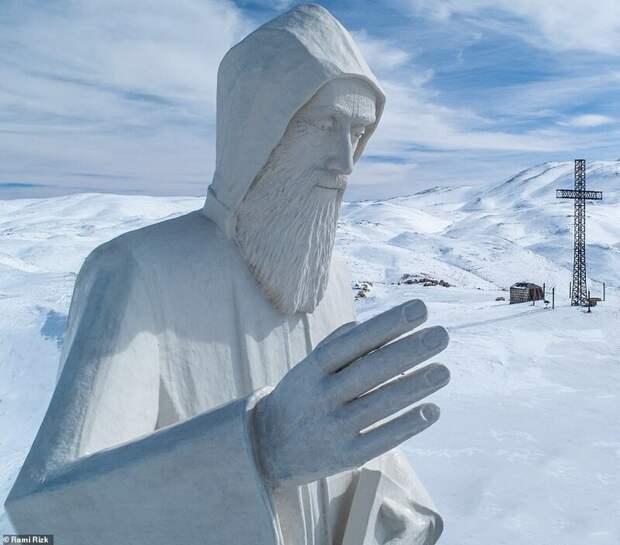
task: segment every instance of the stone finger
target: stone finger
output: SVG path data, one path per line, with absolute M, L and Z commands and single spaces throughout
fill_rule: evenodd
M 365 461 L 372 459 L 394 448 L 411 437 L 420 433 L 437 421 L 440 415 L 440 411 L 437 405 L 428 403 L 418 406 L 386 423 L 365 433 L 360 433 L 353 442 L 352 448 L 357 450 L 357 454 Z
M 441 325 L 422 330 L 381 348 L 359 359 L 339 372 L 332 375 L 328 378 L 326 385 L 329 392 L 329 396 L 336 403 L 351 401 L 356 398 L 392 379 L 443 351 L 449 343 L 449 334 Z
M 402 304 L 374 317 L 319 347 L 313 353 L 313 357 L 324 372 L 335 372 L 369 352 L 376 349 L 410 331 L 426 321 L 427 317 L 427 310 L 425 304 L 419 300 L 413 300 Z
M 345 418 L 349 420 L 356 430 L 360 431 L 420 401 L 448 384 L 450 377 L 450 373 L 447 367 L 439 364 L 432 364 L 412 373 L 401 377 L 348 403 L 344 404 L 340 410 Z
M 359 325 L 359 322 L 355 321 L 350 322 L 346 323 L 337 328 L 324 338 L 315 348 L 319 348 L 329 342 L 346 333 Z

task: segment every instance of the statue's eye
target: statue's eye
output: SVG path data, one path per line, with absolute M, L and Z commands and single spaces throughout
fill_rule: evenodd
M 297 125 L 298 129 L 304 130 L 310 127 L 324 131 L 330 131 L 336 127 L 336 120 L 332 117 L 319 118 L 313 117 L 303 117 L 298 120 Z
M 332 117 L 328 117 L 322 119 L 318 121 L 317 126 L 322 130 L 326 131 L 334 129 L 336 125 L 335 119 Z

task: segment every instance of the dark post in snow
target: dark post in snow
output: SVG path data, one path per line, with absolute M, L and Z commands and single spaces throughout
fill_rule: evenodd
M 606 284 L 607 283 L 603 282 L 603 301 L 605 301 L 606 293 Z
M 586 161 L 578 158 L 575 162 L 575 186 L 573 190 L 567 189 L 557 189 L 555 198 L 574 199 L 574 253 L 573 276 L 571 294 L 571 306 L 586 306 L 587 287 L 586 280 L 586 248 L 585 244 L 586 232 L 585 226 L 586 218 L 586 200 L 602 200 L 602 191 L 586 191 Z
M 556 308 L 555 307 L 555 287 L 553 287 L 552 290 L 552 309 Z

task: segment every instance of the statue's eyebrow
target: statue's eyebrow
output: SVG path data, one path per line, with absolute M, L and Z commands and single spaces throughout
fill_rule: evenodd
M 367 115 L 362 112 L 353 112 L 353 115 L 348 111 L 336 105 L 332 105 L 326 106 L 315 106 L 310 110 L 319 114 L 337 115 L 345 117 L 352 117 L 354 124 L 360 124 L 369 125 L 375 123 L 376 119 L 374 115 Z

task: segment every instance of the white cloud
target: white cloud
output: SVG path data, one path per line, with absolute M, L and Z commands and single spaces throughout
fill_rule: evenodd
M 394 41 L 375 37 L 363 29 L 356 32 L 354 36 L 370 66 L 377 75 L 387 97 L 385 110 L 380 126 L 369 144 L 368 153 L 398 159 L 400 166 L 390 165 L 390 176 L 397 170 L 410 172 L 409 167 L 418 151 L 411 150 L 430 149 L 434 150 L 521 153 L 552 153 L 574 148 L 581 144 L 578 139 L 552 121 L 542 122 L 527 130 L 507 128 L 505 123 L 501 124 L 495 114 L 501 111 L 503 118 L 511 114 L 525 119 L 546 116 L 545 111 L 559 101 L 566 102 L 577 100 L 585 89 L 597 88 L 602 83 L 599 75 L 525 85 L 505 86 L 496 97 L 490 96 L 485 101 L 473 102 L 467 107 L 450 105 L 433 86 L 434 71 L 418 67 L 412 54 L 404 50 Z M 619 74 L 611 73 L 606 76 L 611 83 L 617 80 Z M 440 3 L 428 3 L 429 9 L 441 8 Z M 364 168 L 365 172 L 376 172 L 379 167 Z M 365 175 L 363 183 L 370 183 Z M 441 13 L 437 16 L 449 16 Z
M 400 48 L 387 40 L 377 40 L 366 33 L 357 32 L 356 36 L 371 68 L 376 72 L 387 97 L 385 111 L 379 127 L 369 143 L 363 160 L 355 169 L 348 192 L 348 199 L 381 197 L 412 193 L 433 185 L 490 182 L 528 165 L 514 159 L 516 155 L 538 154 L 536 161 L 541 162 L 540 154 L 560 153 L 576 144 L 571 136 L 555 126 L 515 132 L 499 127 L 493 118 L 488 118 L 483 104 L 479 110 L 442 103 L 442 97 L 433 87 L 433 72 L 419 69 L 413 57 L 395 64 L 393 70 L 382 59 L 403 58 Z M 374 49 L 367 46 L 377 41 L 382 45 Z M 503 160 L 503 167 L 497 165 Z
M 243 20 L 234 4 L 220 1 L 180 0 L 175 2 L 136 0 L 130 2 L 111 0 L 102 3 L 85 0 L 59 4 L 63 8 L 63 12 L 43 9 L 21 10 L 20 18 L 4 26 L 2 30 L 3 39 L 21 58 L 15 57 L 15 68 L 42 80 L 50 79 L 59 83 L 68 83 L 73 79 L 77 85 L 131 91 L 172 99 L 207 100 L 213 104 L 215 93 L 215 74 L 222 55 L 245 30 Z
M 109 0 L 102 2 L 87 0 L 29 3 L 9 0 L 0 5 L 0 148 L 3 156 L 0 177 L 14 181 L 22 180 L 70 185 L 78 182 L 88 187 L 106 187 L 111 190 L 150 188 L 151 192 L 160 192 L 162 183 L 174 192 L 174 183 L 180 183 L 178 193 L 188 192 L 191 185 L 200 182 L 203 189 L 207 186 L 213 165 L 215 105 L 217 67 L 224 52 L 253 27 L 232 2 L 219 0 Z M 109 181 L 98 176 L 109 174 Z
M 414 13 L 445 20 L 456 14 L 478 16 L 482 19 L 498 19 L 498 12 L 525 20 L 529 25 L 523 36 L 539 46 L 560 50 L 575 49 L 587 50 L 616 55 L 620 55 L 620 2 L 616 0 L 596 0 L 588 2 L 581 0 L 400 0 L 401 4 Z
M 398 47 L 390 40 L 371 37 L 366 30 L 363 29 L 352 33 L 355 41 L 368 63 L 377 74 L 387 71 L 393 70 L 402 66 L 411 60 L 412 55 Z
M 566 123 L 568 125 L 579 128 L 591 128 L 609 124 L 615 121 L 613 118 L 604 115 L 592 114 L 585 114 L 570 118 Z
M 418 68 L 415 55 L 406 57 L 396 41 L 378 40 L 366 32 L 357 32 L 356 38 L 387 95 L 386 109 L 381 122 L 366 151 L 367 158 L 356 169 L 351 181 L 350 198 L 408 193 L 429 185 L 489 181 L 513 174 L 511 169 L 518 170 L 542 161 L 563 159 L 579 151 L 613 147 L 617 139 L 607 131 L 591 132 L 576 131 L 573 125 L 558 123 L 565 111 L 615 85 L 620 75 L 611 69 L 604 72 L 590 71 L 583 75 L 562 75 L 531 83 L 509 84 L 482 90 L 465 103 L 453 103 L 434 86 L 434 72 Z M 597 115 L 574 121 L 584 123 L 600 123 L 609 119 Z M 403 59 L 392 66 L 383 59 Z
M 216 71 L 220 60 L 228 48 L 256 25 L 228 0 L 130 0 L 39 2 L 3 1 L 0 11 L 0 181 L 47 183 L 93 190 L 142 191 L 150 193 L 199 194 L 206 190 L 214 164 Z M 366 153 L 384 157 L 360 164 L 352 181 L 377 195 L 410 191 L 409 186 L 425 176 L 424 182 L 477 179 L 480 172 L 490 173 L 496 157 L 516 156 L 541 158 L 595 144 L 611 146 L 615 143 L 610 131 L 581 131 L 574 128 L 603 121 L 599 118 L 572 119 L 561 112 L 604 88 L 616 88 L 620 74 L 607 66 L 580 76 L 498 88 L 470 95 L 457 106 L 434 88 L 434 71 L 420 66 L 414 54 L 394 38 L 379 37 L 361 29 L 353 35 L 388 95 L 384 118 Z M 439 9 L 433 16 L 448 18 L 459 12 L 475 17 L 490 1 L 480 0 L 463 5 L 450 2 L 420 4 L 420 9 Z M 425 54 L 431 43 L 415 49 Z M 436 65 L 445 74 L 447 67 Z
M 380 126 L 369 145 L 369 152 L 379 155 L 398 156 L 405 160 L 411 148 L 433 148 L 439 150 L 474 150 L 522 152 L 527 151 L 558 151 L 567 145 L 567 138 L 556 131 L 551 139 L 549 132 L 540 129 L 519 133 L 510 132 L 495 128 L 493 122 L 477 112 L 469 109 L 452 107 L 439 103 L 440 98 L 431 86 L 432 79 L 407 78 L 407 73 L 416 71 L 415 67 L 409 67 L 390 77 L 381 78 L 380 82 L 387 95 L 385 111 Z

